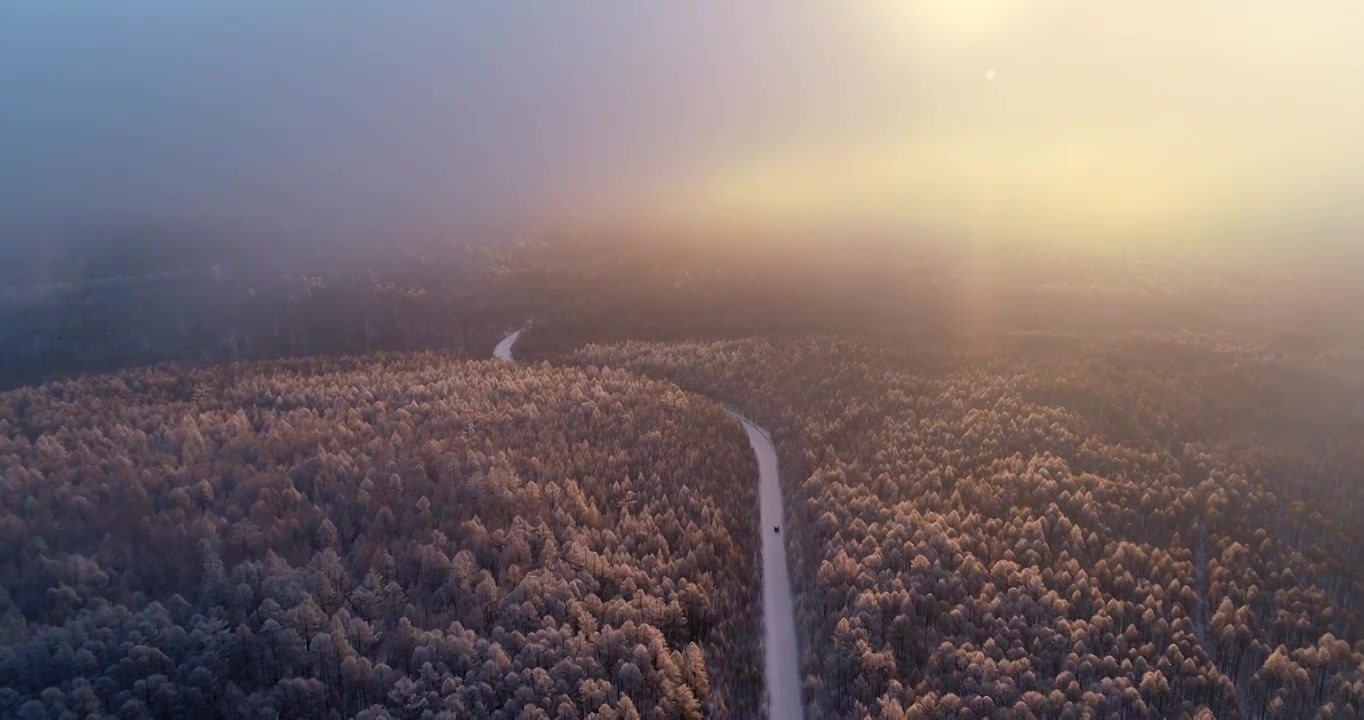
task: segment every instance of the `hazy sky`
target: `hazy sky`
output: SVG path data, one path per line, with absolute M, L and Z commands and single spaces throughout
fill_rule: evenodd
M 1356 0 L 1114 0 L 955 0 L 598 2 L 333 2 L 130 0 L 111 2 L 8 0 L 0 5 L 0 212 L 9 220 L 111 211 L 279 220 L 330 227 L 395 224 L 411 227 L 530 221 L 551 224 L 622 221 L 692 225 L 917 227 L 974 237 L 1050 236 L 1119 243 L 1202 238 L 1357 241 L 1364 171 L 1364 5 Z

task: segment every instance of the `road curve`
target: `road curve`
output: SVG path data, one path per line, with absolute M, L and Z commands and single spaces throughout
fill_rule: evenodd
M 493 354 L 496 359 L 508 362 L 514 362 L 512 354 L 512 347 L 525 329 L 517 329 L 509 334 L 498 343 L 494 350 Z
M 760 532 L 762 536 L 763 574 L 763 612 L 765 628 L 765 675 L 770 720 L 800 720 L 803 716 L 800 695 L 798 648 L 796 642 L 793 602 L 783 535 L 773 531 L 774 527 L 783 525 L 783 506 L 776 451 L 769 435 L 763 428 L 728 408 L 727 413 L 745 429 L 758 461 L 760 491 Z M 513 363 L 512 348 L 523 330 L 517 330 L 508 335 L 495 347 L 494 358 Z

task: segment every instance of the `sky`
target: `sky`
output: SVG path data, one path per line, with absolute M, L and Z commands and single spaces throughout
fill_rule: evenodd
M 1357 0 L 1113 0 L 868 0 L 857 2 L 691 0 L 687 2 L 327 2 L 136 0 L 100 3 L 59 0 L 8 0 L 0 5 L 0 228 L 57 218 L 119 214 L 280 223 L 325 233 L 374 228 L 422 229 L 476 227 L 808 230 L 836 235 L 853 229 L 974 239 L 1043 239 L 1121 247 L 1202 242 L 1359 244 L 1364 166 L 1364 8 Z

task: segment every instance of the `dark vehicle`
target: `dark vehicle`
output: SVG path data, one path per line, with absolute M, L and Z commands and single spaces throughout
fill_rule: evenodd
M 780 533 L 780 527 L 778 526 L 774 526 L 774 533 Z

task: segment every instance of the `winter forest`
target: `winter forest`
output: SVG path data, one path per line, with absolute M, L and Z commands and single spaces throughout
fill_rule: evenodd
M 855 292 L 883 255 L 844 255 L 845 275 L 814 284 L 825 259 L 806 256 L 769 273 L 707 245 L 649 275 L 647 251 L 605 253 L 594 243 L 566 261 L 563 246 L 524 245 L 462 261 L 471 281 L 461 314 L 428 314 L 444 341 L 291 357 L 183 362 L 180 349 L 164 348 L 165 364 L 68 376 L 0 393 L 0 715 L 17 717 L 622 718 L 761 717 L 771 698 L 763 668 L 763 570 L 754 454 L 728 407 L 768 429 L 777 448 L 798 657 L 794 684 L 807 718 L 1357 717 L 1364 706 L 1364 632 L 1356 599 L 1361 591 L 1364 417 L 1347 347 L 1318 345 L 1270 328 L 1176 328 L 1156 295 L 1136 305 L 1076 303 L 1058 314 L 1054 287 L 1014 289 L 1014 313 L 964 339 L 914 313 L 867 315 L 895 292 L 946 303 L 923 286 Z M 489 359 L 512 314 L 528 315 L 513 364 Z M 284 323 L 283 334 L 308 332 L 306 316 L 250 316 L 223 332 L 250 338 L 254 324 Z M 373 289 L 368 314 L 335 319 L 360 333 L 385 311 Z M 400 304 L 446 303 L 414 277 Z M 706 304 L 736 308 L 672 321 Z M 1051 326 L 1022 330 L 1036 316 Z
M 744 507 L 752 504 L 754 463 L 740 432 L 717 408 L 667 384 L 611 369 L 516 368 L 426 354 L 280 362 L 179 371 L 159 368 L 59 383 L 5 395 L 2 425 L 4 536 L 0 710 L 23 717 L 390 716 L 597 718 L 756 714 L 762 681 L 754 679 L 757 614 L 753 535 Z
M 1036 0 L 384 2 L 0 0 L 0 720 L 1364 720 L 1364 2 L 1341 0 Z

